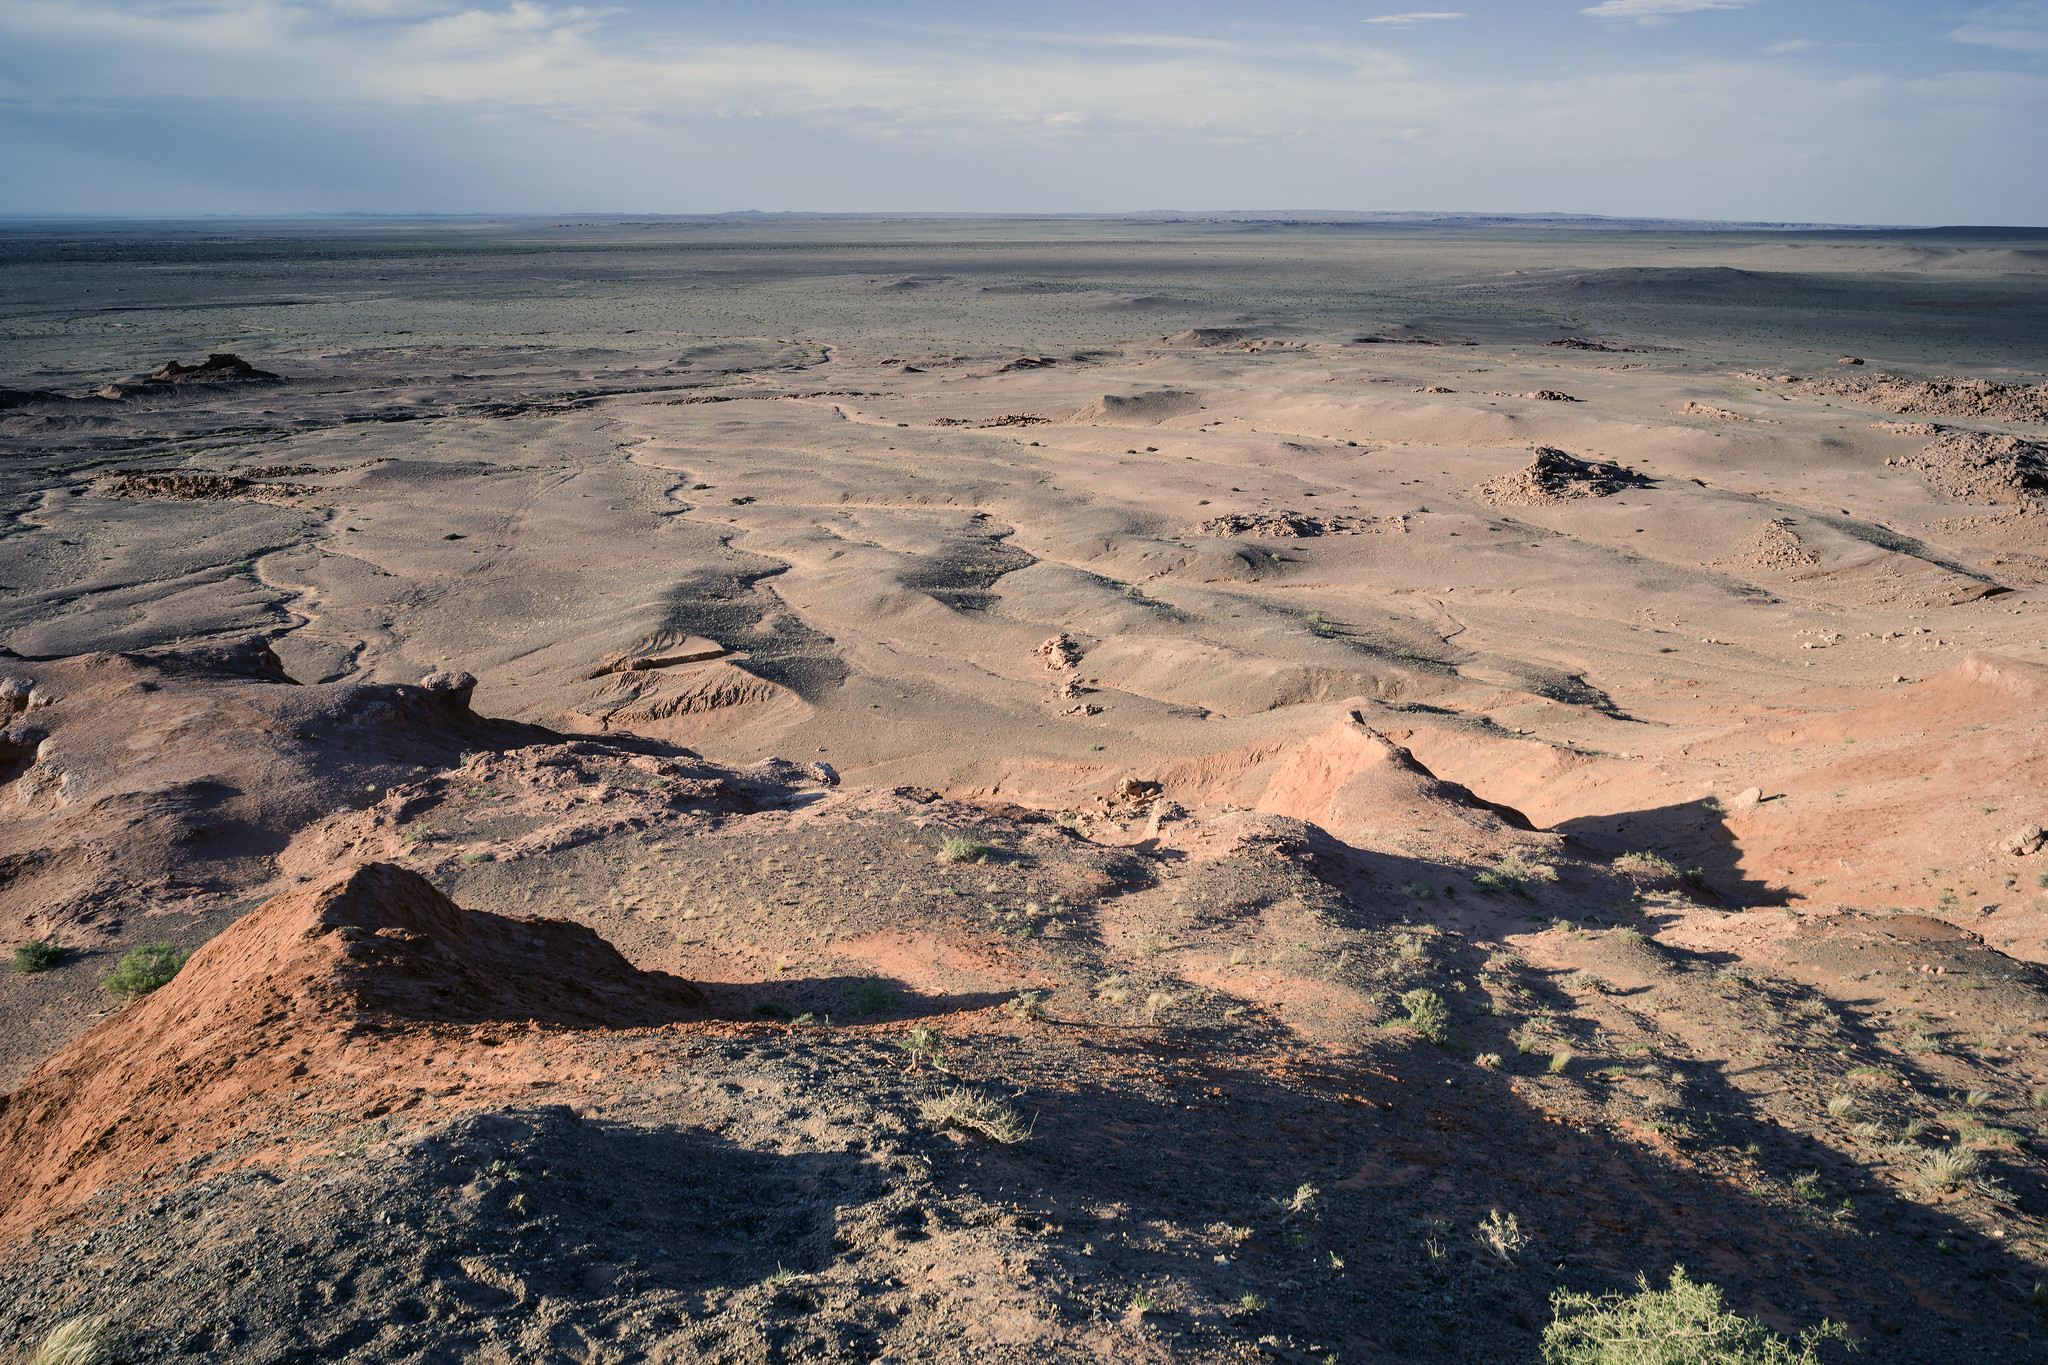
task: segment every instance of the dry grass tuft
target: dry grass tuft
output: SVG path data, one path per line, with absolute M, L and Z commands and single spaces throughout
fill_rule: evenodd
M 110 1321 L 105 1315 L 72 1317 L 49 1332 L 26 1358 L 26 1365 L 101 1365 L 110 1358 L 113 1333 Z
M 972 1133 L 998 1145 L 1013 1145 L 1025 1141 L 1031 1134 L 1020 1113 L 1000 1099 L 961 1087 L 920 1102 L 920 1112 L 923 1118 L 941 1128 L 950 1128 Z

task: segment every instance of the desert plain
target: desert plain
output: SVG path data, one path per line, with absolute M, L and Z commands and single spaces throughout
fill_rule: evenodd
M 15 1352 L 86 1316 L 120 1359 L 447 1361 L 1535 1361 L 1557 1292 L 1614 1293 L 1680 1267 L 1777 1332 L 1839 1321 L 1871 1361 L 2034 1360 L 2048 1345 L 2048 373 L 2048 235 L 2023 230 L 1825 231 L 1568 221 L 1363 221 L 1164 215 L 1131 219 L 357 219 L 10 225 L 0 231 L 0 708 L 0 945 L 52 944 L 54 966 L 0 974 L 0 1340 Z M 101 983 L 148 944 L 191 953 L 170 983 L 126 1001 Z

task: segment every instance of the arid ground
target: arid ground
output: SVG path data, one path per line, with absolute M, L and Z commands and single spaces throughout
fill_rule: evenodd
M 12 225 L 0 230 L 0 945 L 57 944 L 57 965 L 0 979 L 0 1350 L 21 1352 L 66 1318 L 102 1314 L 121 1358 L 259 1361 L 1535 1361 L 1555 1290 L 1622 1291 L 1681 1266 L 1778 1331 L 1843 1321 L 1870 1361 L 2035 1360 L 2048 1338 L 2048 233 L 1804 232 L 1212 220 L 745 219 Z M 171 984 L 126 1005 L 100 984 L 134 947 L 196 949 Z

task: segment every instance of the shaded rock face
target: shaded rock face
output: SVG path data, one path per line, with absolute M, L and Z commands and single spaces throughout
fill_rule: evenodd
M 195 383 L 201 384 L 281 380 L 283 376 L 257 368 L 232 352 L 210 354 L 202 363 L 187 365 L 172 358 L 148 374 L 137 374 L 95 390 L 97 398 L 117 399 L 175 392 L 184 386 Z
M 326 986 L 308 982 L 345 1008 L 406 1020 L 453 1023 L 533 1022 L 571 1027 L 644 1027 L 670 1022 L 682 1011 L 704 1004 L 696 986 L 665 973 L 640 971 L 587 926 L 560 920 L 520 920 L 459 907 L 422 876 L 392 864 L 372 863 L 346 870 L 322 884 L 278 897 L 250 918 L 269 916 L 269 924 L 252 927 L 248 936 L 260 938 L 265 929 L 303 941 L 333 937 L 338 947 L 312 949 L 314 957 L 328 964 Z
M 225 380 L 268 380 L 280 378 L 275 373 L 260 370 L 234 353 L 212 353 L 200 364 L 185 365 L 172 358 L 148 376 L 150 383 L 207 382 Z
M 351 1043 L 410 1025 L 625 1028 L 667 1024 L 703 1002 L 702 992 L 679 977 L 636 969 L 591 929 L 562 920 L 521 920 L 460 908 L 423 877 L 389 863 L 352 866 L 266 902 L 198 950 L 169 984 L 89 1031 L 37 1068 L 16 1092 L 0 1099 L 0 1233 L 43 1216 L 107 1184 L 134 1177 L 180 1155 L 209 1123 L 231 1126 L 290 1087 L 341 1086 L 362 1070 Z

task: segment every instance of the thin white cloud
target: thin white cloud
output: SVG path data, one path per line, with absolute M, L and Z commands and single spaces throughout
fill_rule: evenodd
M 1769 44 L 1762 50 L 1769 55 L 1780 55 L 1803 52 L 1818 48 L 1820 44 L 1813 40 L 1801 38 L 1780 41 Z
M 1653 19 L 1700 11 L 1731 10 L 1745 7 L 1752 0 L 1601 0 L 1603 2 L 1581 10 L 1582 14 L 1603 19 Z
M 1412 12 L 1400 14 L 1386 15 L 1366 19 L 1362 21 L 1371 24 L 1383 24 L 1406 25 L 1422 21 L 1458 20 L 1468 18 L 1466 14 L 1459 12 Z
M 1969 22 L 1951 32 L 1949 36 L 1953 41 L 2026 53 L 2048 53 L 2048 4 L 2033 0 L 1993 6 L 1968 15 Z

